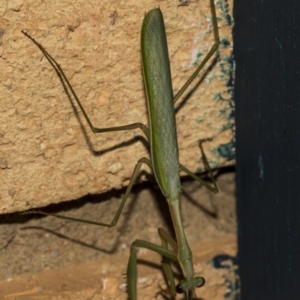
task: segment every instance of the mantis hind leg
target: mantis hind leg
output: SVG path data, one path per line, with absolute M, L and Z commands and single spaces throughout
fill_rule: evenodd
M 215 4 L 214 5 L 214 0 L 210 0 L 211 6 L 212 16 L 213 28 L 214 32 L 215 42 L 203 60 L 191 76 L 174 97 L 174 103 L 178 102 L 177 101 L 182 95 L 186 90 L 191 83 L 196 77 L 209 60 L 214 54 L 217 51 L 220 44 L 220 40 L 219 35 L 217 20 Z M 183 3 L 187 3 L 190 1 L 180 1 Z M 187 4 L 182 4 L 185 5 Z
M 58 76 L 63 86 L 65 91 L 69 97 L 73 96 L 86 120 L 91 130 L 95 133 L 99 133 L 117 131 L 131 130 L 139 128 L 144 132 L 148 138 L 147 132 L 149 131 L 146 126 L 141 123 L 134 123 L 126 125 L 120 126 L 101 128 L 95 127 L 92 123 L 76 93 L 61 67 L 55 59 L 49 54 L 47 50 L 30 35 L 23 30 L 21 32 L 35 44 L 40 50 L 44 56 L 48 61 L 54 69 Z

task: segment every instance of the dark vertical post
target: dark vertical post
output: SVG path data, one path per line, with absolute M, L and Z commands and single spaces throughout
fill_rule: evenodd
M 241 300 L 300 300 L 300 0 L 235 0 L 234 15 L 235 22 L 234 35 L 234 50 L 236 62 L 236 83 L 235 90 L 236 112 L 236 149 L 237 191 L 238 201 L 237 206 L 239 227 L 238 233 L 239 258 L 241 282 Z

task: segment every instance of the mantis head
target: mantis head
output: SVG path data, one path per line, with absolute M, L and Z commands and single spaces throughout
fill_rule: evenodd
M 192 297 L 196 297 L 195 290 L 195 288 L 200 287 L 202 287 L 205 283 L 205 279 L 202 277 L 194 277 L 196 278 L 189 279 L 185 279 L 181 281 L 177 284 L 175 288 L 177 293 L 181 294 L 185 292 L 188 300 L 191 293 Z

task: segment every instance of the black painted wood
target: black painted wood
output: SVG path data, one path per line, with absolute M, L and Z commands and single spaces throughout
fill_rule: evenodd
M 239 259 L 241 282 L 241 300 L 300 300 L 300 294 L 300 0 L 235 0 L 234 13 L 235 24 L 234 33 L 234 49 L 236 64 L 235 100 L 236 104 L 236 134 L 237 206 L 239 226 L 238 231 Z

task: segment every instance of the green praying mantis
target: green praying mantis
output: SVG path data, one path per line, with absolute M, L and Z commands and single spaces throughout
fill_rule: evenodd
M 149 122 L 149 127 L 139 123 L 133 123 L 128 125 L 105 128 L 96 128 L 91 122 L 85 110 L 59 64 L 54 59 L 38 42 L 27 33 L 22 31 L 41 51 L 58 74 L 65 88 L 69 90 L 77 103 L 89 126 L 94 133 L 100 133 L 114 131 L 123 131 L 137 129 L 141 129 L 149 142 L 151 158 L 141 158 L 135 167 L 130 181 L 117 212 L 111 223 L 104 223 L 78 219 L 54 214 L 50 214 L 55 217 L 108 227 L 112 227 L 116 225 L 133 185 L 139 174 L 142 164 L 146 164 L 151 169 L 162 192 L 168 203 L 176 237 L 174 240 L 163 228 L 158 228 L 158 233 L 161 240 L 161 246 L 142 240 L 137 240 L 132 243 L 127 269 L 127 287 L 130 300 L 137 299 L 137 248 L 145 248 L 158 253 L 163 256 L 162 266 L 165 273 L 169 289 L 161 292 L 174 298 L 177 293 L 184 293 L 187 299 L 196 297 L 195 288 L 203 286 L 205 282 L 204 277 L 194 277 L 192 254 L 185 235 L 181 219 L 179 201 L 182 188 L 179 175 L 180 169 L 198 181 L 211 191 L 217 194 L 218 190 L 202 146 L 202 140 L 199 144 L 204 164 L 212 179 L 213 187 L 205 182 L 179 163 L 174 104 L 181 96 L 203 67 L 218 49 L 220 43 L 218 29 L 215 5 L 213 0 L 210 0 L 211 5 L 215 42 L 204 59 L 188 80 L 174 97 L 173 93 L 167 43 L 164 22 L 160 8 L 155 8 L 146 13 L 143 21 L 141 33 L 141 43 L 142 65 L 147 102 Z M 172 262 L 178 262 L 183 278 L 180 282 L 176 284 L 172 268 Z M 39 211 L 36 213 L 49 214 Z

